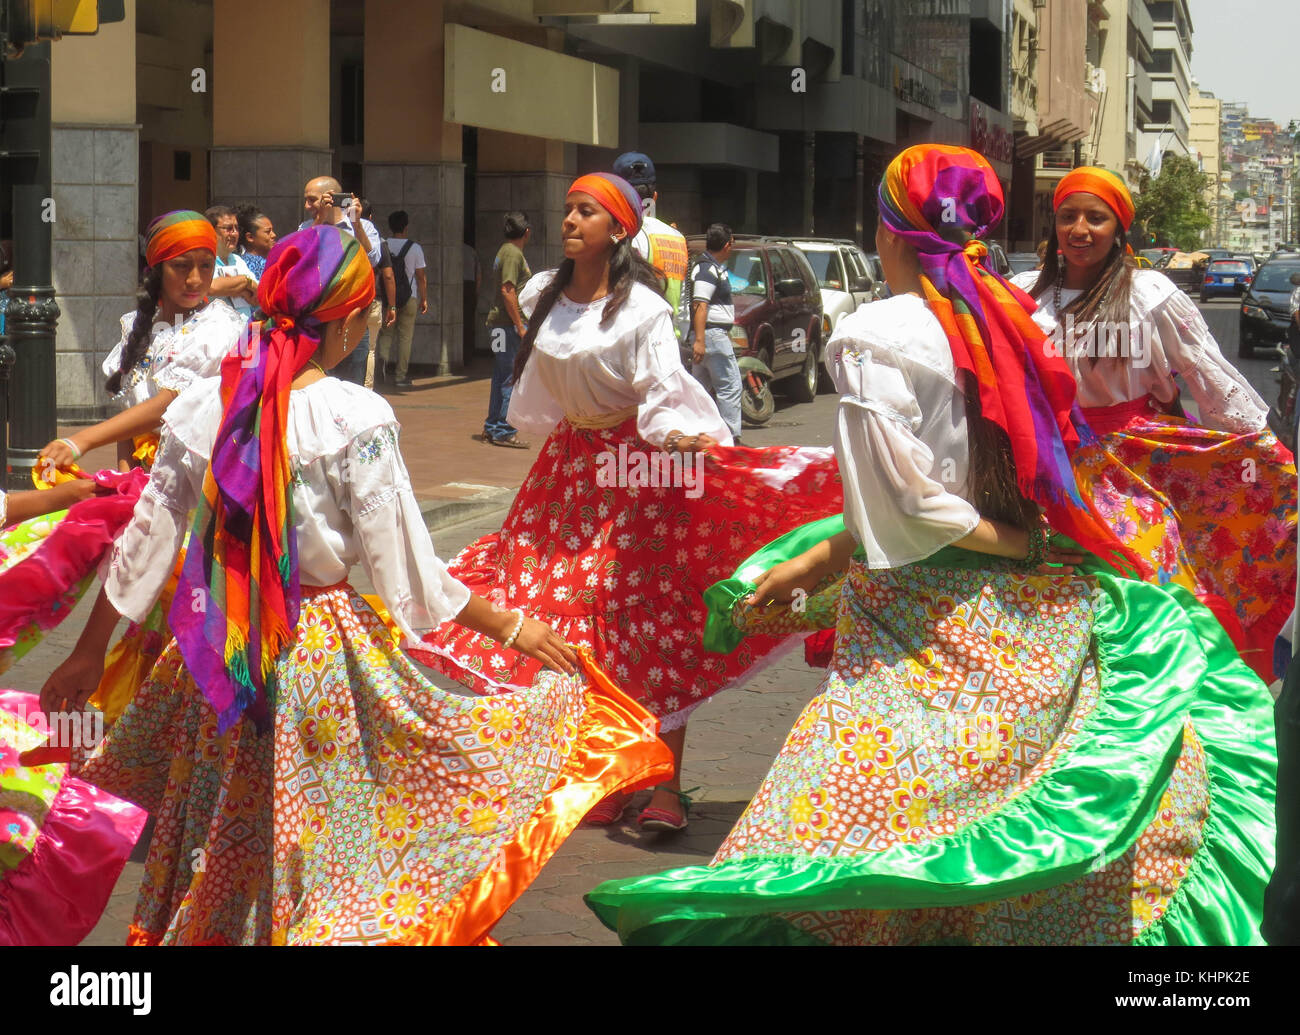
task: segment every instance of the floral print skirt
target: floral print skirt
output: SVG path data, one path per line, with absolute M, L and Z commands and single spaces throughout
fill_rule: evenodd
M 394 634 L 359 594 L 342 586 L 304 589 L 296 643 L 280 658 L 273 729 L 259 730 L 246 718 L 219 736 L 215 713 L 192 681 L 173 639 L 95 753 L 76 760 L 79 776 L 146 808 L 156 821 L 130 938 L 135 944 L 419 944 L 480 942 L 589 808 L 612 791 L 652 784 L 670 770 L 671 756 L 655 735 L 655 720 L 590 667 L 586 677 L 560 678 L 547 673 L 526 690 L 488 700 L 446 693 L 430 684 L 396 646 Z
M 1190 594 L 1100 575 L 1042 576 L 984 564 L 945 568 L 930 561 L 898 570 L 871 571 L 854 561 L 844 584 L 833 659 L 820 693 L 806 706 L 758 791 L 708 866 L 606 883 L 587 896 L 592 909 L 628 943 L 909 944 L 1112 944 L 1139 941 L 1256 941 L 1262 893 L 1271 864 L 1272 743 L 1268 692 L 1237 658 L 1223 631 Z
M 1175 583 L 1191 590 L 1220 618 L 1248 665 L 1267 682 L 1273 679 L 1273 642 L 1294 606 L 1296 580 L 1297 480 L 1294 458 L 1268 429 L 1244 436 L 1211 430 L 1181 418 L 1145 411 L 1076 452 L 1073 461 L 1081 487 L 1123 541 L 1151 566 L 1157 584 Z
M 729 655 L 708 654 L 701 643 L 706 614 L 701 595 L 713 582 L 728 575 L 756 547 L 804 523 L 840 512 L 843 489 L 831 449 L 718 447 L 699 457 L 672 458 L 680 466 L 665 472 L 668 456 L 638 437 L 634 418 L 604 430 L 578 429 L 564 419 L 551 434 L 517 496 L 501 531 L 472 542 L 449 566 L 451 574 L 475 592 L 507 608 L 519 608 L 551 626 L 570 643 L 586 645 L 614 679 L 661 720 L 665 731 L 683 724 L 691 709 L 718 691 L 739 684 L 779 646 L 797 642 L 790 637 L 755 635 Z M 494 640 L 450 624 L 432 633 L 412 655 L 487 694 L 528 684 L 539 665 L 534 659 L 502 652 Z

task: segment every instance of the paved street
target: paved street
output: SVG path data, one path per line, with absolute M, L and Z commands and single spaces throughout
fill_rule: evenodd
M 715 699 L 696 711 L 689 728 L 683 787 L 700 786 L 690 828 L 681 835 L 641 834 L 633 824 L 637 808 L 627 811 L 623 825 L 606 830 L 578 829 L 493 932 L 504 944 L 617 944 L 617 938 L 598 923 L 582 903 L 582 895 L 602 880 L 706 862 L 747 803 L 803 704 L 815 694 L 819 675 L 805 666 L 798 650 L 762 672 L 748 688 Z M 427 379 L 393 401 L 403 424 L 402 444 L 419 498 L 434 516 L 434 541 L 440 555 L 448 557 L 479 536 L 498 529 L 510 499 L 536 453 L 495 448 L 470 439 L 480 425 L 488 394 L 485 363 L 467 377 Z M 778 395 L 778 412 L 769 427 L 745 431 L 748 444 L 756 446 L 797 443 L 826 445 L 831 442 L 836 396 L 823 393 L 813 404 L 795 405 Z M 72 646 L 89 605 L 88 599 L 62 628 L 3 677 L 8 685 L 35 691 Z M 144 857 L 143 842 L 125 869 L 105 916 L 84 944 L 122 944 L 131 915 Z M 1201 307 L 1225 354 L 1235 362 L 1238 305 L 1226 300 Z M 1253 385 L 1270 402 L 1276 394 L 1275 360 L 1270 357 L 1239 362 Z M 470 519 L 446 528 L 448 500 L 468 500 L 480 509 Z M 358 588 L 369 589 L 360 570 L 353 573 Z

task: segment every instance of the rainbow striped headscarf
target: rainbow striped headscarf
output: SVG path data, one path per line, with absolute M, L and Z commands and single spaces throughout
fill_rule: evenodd
M 924 297 L 948 337 L 959 380 L 977 385 L 982 415 L 1004 430 L 1010 442 L 1021 494 L 1042 506 L 1050 525 L 1122 571 L 1143 571 L 1145 566 L 1117 537 L 1081 495 L 1070 460 L 1082 437 L 1093 437 L 1076 402 L 1076 385 L 1068 368 L 1030 316 L 1036 306 L 1030 297 L 992 272 L 985 264 L 988 249 L 980 239 L 1001 220 L 1005 204 L 997 176 L 983 155 L 964 147 L 930 144 L 908 148 L 891 161 L 879 188 L 880 218 L 887 228 L 904 238 L 918 253 Z
M 218 245 L 216 230 L 203 214 L 191 210 L 175 210 L 156 217 L 146 228 L 145 237 L 146 264 L 151 267 L 194 249 L 207 249 L 216 254 Z
M 259 287 L 259 302 L 269 319 L 250 326 L 248 348 L 227 356 L 221 367 L 223 414 L 192 530 L 193 534 L 169 617 L 187 668 L 218 715 L 218 732 L 224 732 L 246 712 L 264 730 L 269 723 L 268 702 L 274 702 L 276 662 L 292 638 L 299 618 L 300 590 L 287 438 L 290 383 L 318 349 L 324 325 L 370 303 L 374 295 L 374 275 L 356 239 L 332 226 L 314 226 L 281 238 L 271 251 Z

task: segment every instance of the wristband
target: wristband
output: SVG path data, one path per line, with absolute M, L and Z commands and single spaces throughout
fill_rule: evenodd
M 1027 532 L 1028 540 L 1027 556 L 1021 565 L 1027 570 L 1035 570 L 1042 564 L 1046 551 L 1048 536 L 1048 528 L 1040 522 L 1036 527 Z
M 83 455 L 81 451 L 70 438 L 60 438 L 59 441 L 67 445 L 73 451 L 73 459 L 74 461 L 78 459 Z
M 502 645 L 505 650 L 511 648 L 521 630 L 524 619 L 524 613 L 522 609 L 516 609 L 514 613 L 518 616 L 509 637 L 504 641 Z

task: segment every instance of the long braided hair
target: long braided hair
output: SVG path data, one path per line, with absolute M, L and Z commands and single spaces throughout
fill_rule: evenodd
M 123 346 L 121 365 L 118 371 L 109 377 L 106 386 L 108 392 L 115 395 L 121 390 L 123 377 L 133 369 L 145 356 L 150 342 L 154 323 L 162 293 L 163 265 L 146 268 L 137 295 L 137 307 L 134 322 Z
M 657 292 L 662 298 L 665 294 L 665 281 L 655 268 L 632 247 L 630 235 L 626 235 L 614 246 L 609 261 L 608 285 L 609 289 L 599 325 L 603 329 L 610 325 L 629 297 L 634 284 L 641 283 Z M 519 383 L 541 326 L 572 277 L 575 261 L 566 258 L 561 263 L 547 286 L 542 290 L 529 321 L 529 325 L 516 357 L 513 369 L 513 382 Z

